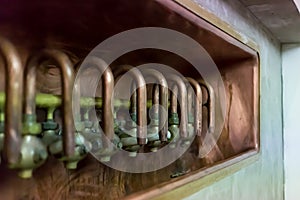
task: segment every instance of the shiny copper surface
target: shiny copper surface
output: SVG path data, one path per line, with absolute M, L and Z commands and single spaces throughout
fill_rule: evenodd
M 142 72 L 145 77 L 145 78 L 150 77 L 156 79 L 156 80 L 159 85 L 159 104 L 163 109 L 159 109 L 159 119 L 163 119 L 164 111 L 165 110 L 167 113 L 168 109 L 168 85 L 166 80 L 162 73 L 154 69 L 143 69 Z M 168 124 L 168 120 L 159 120 L 160 133 L 159 131 L 160 139 L 162 141 L 167 141 Z M 154 95 L 155 96 L 158 94 Z
M 208 102 L 208 107 L 209 111 L 208 115 L 208 129 L 209 133 L 213 133 L 215 130 L 215 96 L 213 88 L 210 84 L 202 80 L 200 80 L 200 85 L 204 87 L 205 87 L 208 92 L 209 97 Z
M 4 150 L 4 158 L 9 164 L 13 164 L 18 162 L 21 145 L 21 134 L 22 100 L 22 94 L 23 74 L 23 70 L 21 61 L 16 49 L 9 41 L 2 37 L 0 37 L 0 53 L 2 57 L 4 62 L 5 72 L 5 91 L 6 95 L 5 100 L 5 134 L 3 152 Z
M 99 75 L 102 75 L 101 81 L 102 87 L 102 98 L 103 100 L 102 105 L 102 109 L 103 115 L 102 113 L 101 127 L 103 131 L 107 138 L 107 139 L 112 140 L 114 136 L 114 125 L 113 108 L 112 103 L 113 99 L 114 79 L 113 74 L 111 70 L 103 60 L 97 57 L 93 56 L 90 56 L 84 60 L 83 65 L 84 66 L 96 68 L 99 72 Z M 79 103 L 76 107 L 80 107 Z M 74 88 L 78 88 L 78 86 L 76 87 Z M 80 91 L 75 91 L 78 92 Z
M 176 84 L 173 84 L 171 88 L 170 101 L 170 112 L 173 113 L 178 113 L 177 104 L 178 106 L 177 102 L 178 92 L 178 88 Z
M 201 135 L 202 127 L 202 93 L 201 88 L 198 82 L 195 80 L 189 77 L 185 78 L 188 80 L 195 93 L 194 98 L 194 125 L 195 135 L 199 136 Z
M 173 74 L 169 74 L 167 78 L 167 80 L 168 80 L 176 84 L 178 88 L 179 92 L 179 102 L 181 110 L 180 115 L 180 131 L 181 137 L 185 138 L 188 137 L 187 126 L 188 122 L 187 103 L 187 90 L 184 81 L 180 76 Z M 176 109 L 172 107 L 171 109 Z
M 139 145 L 143 145 L 146 144 L 147 132 L 147 105 L 146 107 L 147 97 L 146 86 L 145 81 L 142 74 L 141 73 L 138 69 L 133 67 L 129 65 L 122 65 L 124 66 L 120 66 L 114 71 L 113 71 L 115 79 L 119 76 L 127 72 L 130 74 L 138 88 L 137 89 L 137 126 L 138 124 L 137 131 L 137 140 Z
M 49 49 L 45 49 L 32 56 L 29 60 L 26 66 L 25 89 L 25 113 L 30 114 L 34 114 L 36 105 L 35 104 L 36 87 L 35 89 L 36 81 L 36 71 L 37 67 L 43 64 L 43 62 L 47 61 L 50 59 L 56 62 L 58 68 L 60 68 L 62 76 L 61 78 L 62 84 L 62 109 L 63 115 L 62 119 L 63 123 L 62 130 L 63 128 L 63 147 L 65 156 L 72 156 L 74 153 L 74 123 L 72 111 L 72 91 L 74 83 L 74 78 L 73 65 L 69 59 L 67 55 L 60 51 L 56 50 Z

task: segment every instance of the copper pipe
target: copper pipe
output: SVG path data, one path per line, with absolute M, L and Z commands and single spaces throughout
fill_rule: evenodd
M 37 67 L 41 65 L 45 61 L 51 59 L 56 62 L 57 66 L 60 68 L 62 75 L 61 79 L 63 87 L 62 88 L 62 107 L 63 119 L 62 117 L 63 125 L 63 147 L 65 156 L 70 157 L 74 154 L 74 147 L 75 149 L 74 140 L 74 123 L 72 111 L 72 91 L 74 83 L 74 77 L 73 66 L 68 56 L 61 52 L 57 50 L 51 50 L 47 49 L 41 51 L 36 55 L 30 58 L 28 63 L 26 66 L 25 99 L 25 114 L 34 114 L 36 105 L 35 106 L 36 87 L 35 89 L 36 81 L 36 71 Z
M 90 66 L 96 68 L 102 76 L 102 101 L 103 99 L 102 105 L 103 115 L 102 113 L 101 125 L 102 129 L 108 140 L 112 140 L 114 136 L 114 125 L 113 108 L 112 103 L 113 99 L 114 79 L 113 74 L 111 70 L 105 62 L 101 59 L 97 57 L 93 56 L 89 56 L 88 58 L 83 61 L 82 65 L 85 66 Z M 75 94 L 78 99 L 80 98 L 80 89 L 78 85 L 79 82 L 76 81 L 74 88 L 75 90 L 74 89 Z M 76 110 L 75 116 L 79 114 L 80 117 L 80 105 L 80 101 L 77 101 L 75 107 L 76 105 L 75 112 Z M 80 64 L 78 67 L 81 66 Z
M 137 131 L 137 141 L 139 145 L 143 145 L 146 144 L 147 134 L 147 104 L 146 106 L 147 100 L 146 83 L 141 73 L 138 69 L 133 67 L 129 65 L 122 65 L 117 68 L 114 72 L 114 76 L 117 80 L 117 77 L 127 72 L 129 72 L 129 73 L 134 80 L 136 85 L 138 86 L 137 91 L 137 126 L 138 124 Z
M 159 85 L 159 103 L 166 112 L 168 109 L 168 85 L 166 80 L 162 73 L 154 69 L 145 69 L 141 71 L 146 78 L 149 77 L 155 78 Z M 159 120 L 159 124 L 160 130 L 159 134 L 160 136 L 160 140 L 164 142 L 167 141 L 168 125 L 168 120 Z M 163 119 L 163 117 L 164 113 L 162 109 L 159 109 L 159 119 Z
M 177 104 L 178 88 L 176 84 L 173 84 L 171 91 L 170 100 L 170 113 L 178 113 Z
M 81 111 L 80 102 L 81 94 L 80 87 L 81 83 L 80 76 L 78 78 L 78 74 L 81 64 L 82 66 L 82 62 L 80 62 L 75 65 L 75 67 L 76 79 L 74 80 L 73 95 L 73 102 L 72 107 L 73 115 L 75 123 L 79 123 L 81 120 Z
M 180 118 L 180 133 L 182 138 L 187 138 L 188 136 L 187 126 L 188 122 L 187 103 L 187 90 L 185 84 L 183 80 L 180 76 L 173 74 L 169 74 L 167 78 L 168 80 L 173 82 L 177 85 L 179 92 L 179 103 L 181 107 Z M 170 108 L 173 109 L 173 107 Z
M 160 96 L 159 92 L 160 93 L 159 89 L 159 85 L 158 84 L 154 84 L 152 90 L 152 105 L 157 105 L 160 103 L 159 99 L 160 101 Z M 155 106 L 154 111 L 154 113 L 159 113 L 159 107 L 157 106 Z
M 194 125 L 195 135 L 200 136 L 202 131 L 202 91 L 200 86 L 198 82 L 192 78 L 188 77 L 186 78 L 191 86 L 194 90 L 195 94 L 194 99 Z
M 215 96 L 214 91 L 211 85 L 208 83 L 202 80 L 200 80 L 200 85 L 204 87 L 208 92 L 209 99 L 208 100 L 208 104 L 209 110 L 208 115 L 208 122 L 209 126 L 208 127 L 209 133 L 213 133 L 215 130 Z
M 201 86 L 205 88 L 207 90 L 208 94 L 208 99 L 207 103 L 208 105 L 208 117 L 207 121 L 208 129 L 208 133 L 214 133 L 215 129 L 215 96 L 214 91 L 211 85 L 206 82 L 202 80 L 199 81 L 199 82 Z M 204 136 L 206 137 L 210 137 L 211 140 L 215 142 L 213 143 L 216 144 L 212 150 L 208 155 L 203 158 L 203 160 L 206 165 L 214 163 L 215 161 L 224 159 L 224 156 L 213 136 L 214 135 L 209 134 Z M 200 140 L 200 144 L 203 142 L 201 138 Z
M 193 95 L 194 91 L 192 87 L 190 86 L 186 86 L 188 87 L 187 90 L 187 94 L 188 92 L 187 97 L 187 108 L 189 120 L 188 120 L 190 124 L 190 117 L 189 117 L 190 115 L 193 111 L 193 103 L 194 103 L 193 99 Z M 194 117 L 194 114 L 193 115 Z
M 0 52 L 2 57 L 4 61 L 5 73 L 5 129 L 4 128 L 5 134 L 4 140 L 3 151 L 4 158 L 9 164 L 14 164 L 18 162 L 20 153 L 21 145 L 22 116 L 22 94 L 23 74 L 23 70 L 20 58 L 14 46 L 9 41 L 4 38 L 0 37 Z
M 132 94 L 130 98 L 130 113 L 132 114 L 134 114 L 132 113 L 137 114 L 137 106 L 138 108 L 137 101 L 137 93 L 138 92 L 134 91 L 135 86 L 134 88 L 135 85 L 133 81 L 131 84 L 131 91 L 130 91 Z

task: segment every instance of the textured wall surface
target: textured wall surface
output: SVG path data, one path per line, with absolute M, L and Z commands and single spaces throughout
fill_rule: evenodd
M 202 7 L 213 13 L 243 34 L 253 39 L 260 47 L 260 85 L 261 96 L 260 105 L 260 122 L 261 144 L 261 155 L 259 161 L 241 170 L 233 175 L 222 180 L 194 194 L 186 199 L 216 200 L 220 199 L 225 200 L 279 200 L 283 199 L 283 152 L 282 121 L 281 66 L 281 61 L 280 44 L 253 16 L 242 4 L 235 0 L 215 0 L 211 1 L 201 0 L 195 0 Z
M 298 92 L 298 88 L 300 84 L 299 76 L 300 72 L 300 58 L 299 60 L 300 52 L 300 44 L 288 44 L 282 46 L 282 60 L 283 88 L 283 96 L 284 130 L 284 139 L 285 143 L 284 147 L 285 179 L 285 199 L 290 200 L 299 199 L 300 197 L 299 185 L 300 173 L 299 168 L 300 164 L 299 155 L 300 148 L 299 143 L 300 139 L 299 130 L 299 121 L 300 107 L 299 103 L 300 99 L 300 93 Z

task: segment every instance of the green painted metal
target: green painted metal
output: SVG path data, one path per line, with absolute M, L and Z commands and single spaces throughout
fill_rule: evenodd
M 40 108 L 56 108 L 60 106 L 62 102 L 61 100 L 61 96 L 57 95 L 41 93 L 36 94 L 36 106 Z M 90 97 L 82 97 L 80 101 L 81 106 L 83 107 L 87 107 L 94 106 L 98 108 L 102 108 L 102 98 L 98 97 L 94 98 Z M 129 100 L 115 99 L 114 102 L 114 106 L 118 108 L 121 107 L 130 108 L 130 102 Z M 4 92 L 0 92 L 0 107 L 4 107 L 3 106 L 5 102 L 5 94 Z M 147 104 L 147 108 L 150 108 L 152 105 L 152 101 L 148 99 Z M 52 112 L 48 112 L 49 115 Z M 0 118 L 1 120 L 1 116 L 0 114 Z

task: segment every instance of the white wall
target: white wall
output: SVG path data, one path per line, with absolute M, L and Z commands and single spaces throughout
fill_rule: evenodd
M 288 44 L 282 46 L 282 62 L 283 84 L 283 93 L 284 127 L 284 148 L 285 182 L 285 200 L 296 200 L 300 199 L 300 44 Z
M 187 198 L 189 200 L 256 200 L 282 200 L 284 192 L 283 187 L 283 146 L 282 109 L 281 54 L 280 44 L 257 20 L 238 0 L 193 0 L 202 7 L 210 11 L 242 33 L 252 38 L 260 47 L 260 87 L 261 93 L 260 98 L 260 122 L 261 144 L 261 156 L 258 162 L 245 168 L 234 174 L 201 190 Z M 297 159 L 300 160 L 300 151 L 297 151 L 299 155 Z M 300 125 L 300 116 L 298 115 L 299 123 Z M 298 78 L 300 81 L 300 72 Z M 298 146 L 300 147 L 300 141 Z

